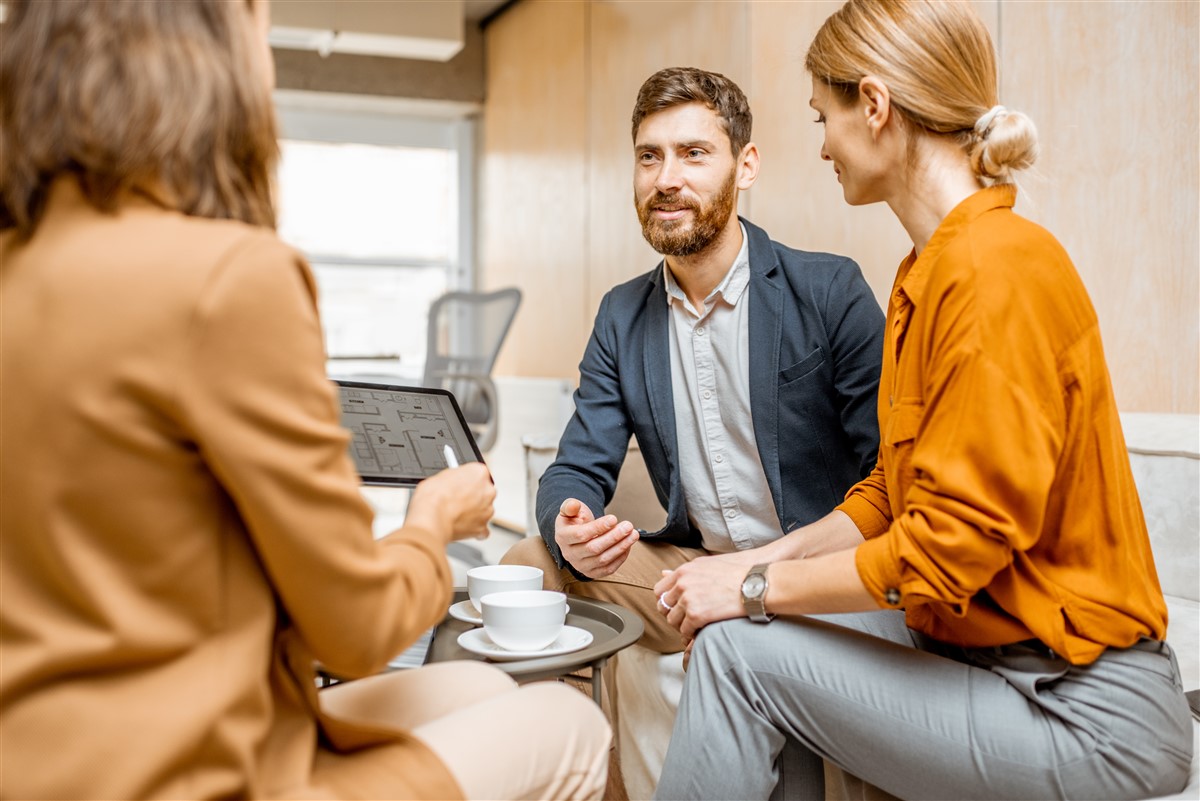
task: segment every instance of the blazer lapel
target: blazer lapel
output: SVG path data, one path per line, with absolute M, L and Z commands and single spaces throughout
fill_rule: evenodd
M 643 361 L 644 376 L 651 412 L 662 449 L 667 456 L 666 463 L 671 465 L 670 487 L 671 504 L 674 508 L 677 493 L 680 489 L 678 477 L 676 427 L 673 400 L 670 352 L 669 312 L 662 275 L 663 266 L 661 262 L 653 280 L 654 288 L 648 296 L 644 334 Z
M 750 241 L 749 250 L 750 269 L 749 296 L 749 371 L 751 412 L 758 450 L 777 513 L 783 519 L 778 432 L 778 386 L 779 356 L 782 332 L 782 290 L 771 278 L 778 266 L 769 238 L 764 231 L 743 220 Z

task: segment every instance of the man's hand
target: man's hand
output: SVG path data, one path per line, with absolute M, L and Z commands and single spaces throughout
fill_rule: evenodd
M 555 522 L 555 539 L 565 559 L 580 573 L 590 578 L 602 578 L 612 574 L 624 563 L 632 546 L 639 538 L 639 533 L 630 521 L 619 521 L 615 516 L 609 515 L 596 520 L 588 507 L 577 499 L 568 498 L 562 504 Z

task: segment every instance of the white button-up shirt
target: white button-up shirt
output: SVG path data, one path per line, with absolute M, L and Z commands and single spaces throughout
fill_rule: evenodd
M 742 226 L 743 245 L 725 278 L 705 299 L 703 314 L 691 304 L 664 262 L 664 277 L 670 314 L 670 352 L 679 466 L 689 520 L 701 532 L 704 549 L 720 553 L 757 547 L 779 538 L 783 534 L 758 451 L 751 417 L 749 375 L 749 315 L 746 291 L 749 281 L 748 239 Z

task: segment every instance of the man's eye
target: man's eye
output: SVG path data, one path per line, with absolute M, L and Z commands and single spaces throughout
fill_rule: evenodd
M 690 149 L 687 154 L 689 158 L 699 158 L 703 157 L 704 153 L 701 149 Z
M 639 156 L 639 160 L 644 163 L 651 163 L 654 159 L 654 155 L 651 153 L 645 152 L 647 153 L 643 153 Z

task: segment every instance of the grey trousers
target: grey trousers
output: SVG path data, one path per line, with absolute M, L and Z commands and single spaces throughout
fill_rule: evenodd
M 906 628 L 902 612 L 885 612 L 780 620 L 765 626 L 740 619 L 707 626 L 696 640 L 671 741 L 656 794 L 657 799 L 824 799 L 823 759 L 892 794 L 909 799 L 1135 799 L 1179 792 L 1186 783 L 1193 751 L 1191 718 L 1173 655 L 1167 645 L 1147 639 L 1126 650 L 1110 649 L 1092 665 L 1074 666 L 1042 648 L 1020 645 L 966 650 L 945 645 Z

